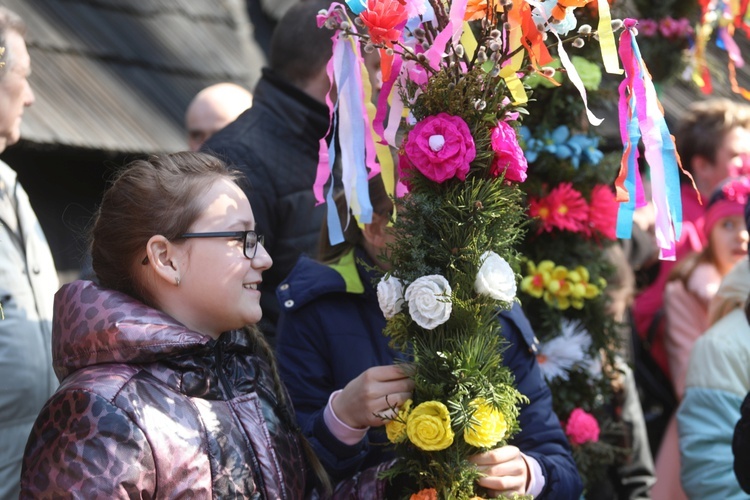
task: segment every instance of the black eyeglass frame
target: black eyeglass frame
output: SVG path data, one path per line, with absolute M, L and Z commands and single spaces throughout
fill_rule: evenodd
M 185 233 L 179 236 L 178 239 L 203 238 L 219 238 L 223 237 L 230 238 L 242 238 L 243 244 L 243 255 L 249 259 L 253 259 L 257 254 L 258 244 L 264 245 L 264 236 L 258 233 L 254 230 L 248 230 L 246 231 L 233 231 L 211 232 Z M 249 235 L 254 235 L 255 239 L 255 243 L 252 251 L 252 255 L 248 255 L 247 251 L 248 247 L 247 244 Z M 148 256 L 146 256 L 142 262 L 143 266 L 148 263 Z
M 264 245 L 264 236 L 258 233 L 254 230 L 247 230 L 245 231 L 234 231 L 212 232 L 186 233 L 179 236 L 180 239 L 201 238 L 218 238 L 222 237 L 233 238 L 242 238 L 243 244 L 243 253 L 246 258 L 252 259 L 257 255 L 258 244 Z M 255 238 L 255 242 L 252 248 L 252 255 L 248 255 L 248 238 L 252 234 Z

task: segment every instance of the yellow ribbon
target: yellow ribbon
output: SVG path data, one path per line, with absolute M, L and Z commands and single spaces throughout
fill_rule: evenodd
M 599 41 L 604 65 L 606 71 L 611 74 L 622 74 L 623 70 L 620 68 L 615 39 L 611 23 L 611 15 L 608 0 L 598 0 L 599 21 L 598 26 Z

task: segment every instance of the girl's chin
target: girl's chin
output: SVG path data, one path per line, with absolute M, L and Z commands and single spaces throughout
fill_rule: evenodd
M 253 312 L 245 315 L 245 324 L 248 325 L 255 325 L 261 320 L 262 316 L 262 312 L 259 310 L 257 312 Z

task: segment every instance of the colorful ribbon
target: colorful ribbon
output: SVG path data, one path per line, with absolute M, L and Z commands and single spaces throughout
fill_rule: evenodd
M 579 92 L 583 101 L 587 118 L 592 125 L 597 126 L 602 123 L 603 119 L 596 117 L 588 107 L 587 93 L 584 85 L 575 67 L 569 58 L 564 48 L 562 41 L 556 31 L 552 30 L 548 31 L 553 34 L 557 40 L 558 53 L 562 65 L 566 70 L 569 78 Z
M 634 34 L 637 22 L 633 19 L 625 19 L 625 29 L 620 38 L 619 53 L 625 72 L 625 79 L 620 86 L 620 99 L 619 106 L 621 118 L 621 134 L 624 140 L 624 153 L 617 187 L 618 200 L 629 202 L 637 190 L 637 167 L 635 151 L 640 133 L 645 147 L 645 156 L 650 168 L 652 195 L 656 218 L 656 237 L 660 252 L 660 259 L 674 261 L 676 253 L 676 241 L 680 238 L 682 222 L 682 207 L 679 177 L 680 163 L 675 147 L 673 138 L 670 134 L 652 81 L 641 55 Z M 632 213 L 634 206 L 633 202 L 619 205 L 617 235 L 621 238 L 629 237 L 632 226 Z
M 603 63 L 606 71 L 611 74 L 622 74 L 623 70 L 620 68 L 614 34 L 611 23 L 612 20 L 608 0 L 598 0 L 598 6 L 599 20 L 597 30 L 599 37 L 599 43 L 602 55 Z
M 351 36 L 342 38 L 337 32 L 333 37 L 333 55 L 325 68 L 332 86 L 326 96 L 330 120 L 329 133 L 320 140 L 318 169 L 313 190 L 318 204 L 326 202 L 328 206 L 329 239 L 333 245 L 343 242 L 343 236 L 336 206 L 333 200 L 334 180 L 331 174 L 336 160 L 335 146 L 337 135 L 340 146 L 342 173 L 341 180 L 347 205 L 362 223 L 371 223 L 372 207 L 369 199 L 368 178 L 381 170 L 375 161 L 376 151 L 370 124 L 375 114 L 374 108 L 368 105 L 371 100 L 371 89 L 357 39 Z M 353 30 L 353 25 L 340 4 L 333 3 L 327 14 L 347 19 Z M 337 99 L 335 104 L 330 96 L 335 85 Z M 323 189 L 330 178 L 330 186 L 324 198 Z M 327 142 L 329 134 L 332 138 Z

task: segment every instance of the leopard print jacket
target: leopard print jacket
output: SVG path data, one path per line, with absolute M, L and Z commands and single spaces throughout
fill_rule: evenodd
M 170 317 L 123 294 L 107 290 L 84 280 L 64 286 L 56 295 L 53 337 L 54 370 L 62 384 L 40 413 L 28 441 L 23 465 L 21 498 L 202 498 L 299 499 L 311 495 L 308 467 L 301 450 L 298 431 L 277 399 L 269 365 L 254 353 L 252 340 L 245 331 L 225 332 L 217 341 L 187 329 Z

